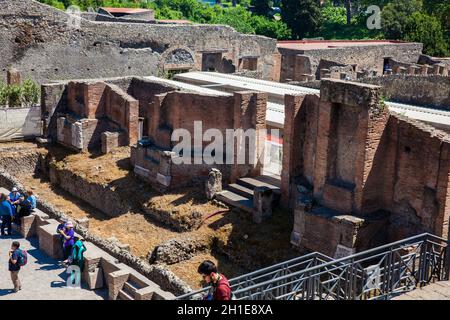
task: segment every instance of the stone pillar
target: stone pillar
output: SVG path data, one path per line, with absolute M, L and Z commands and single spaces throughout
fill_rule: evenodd
M 441 68 L 440 64 L 436 64 L 434 65 L 433 66 L 433 73 L 434 75 L 438 75 L 440 74 L 440 70 Z
M 331 75 L 330 70 L 331 69 L 329 69 L 324 68 L 320 70 L 320 77 L 321 79 L 326 78 L 330 78 Z
M 428 73 L 429 67 L 431 67 L 427 64 L 423 64 L 425 65 L 421 65 L 420 68 L 421 68 L 420 70 L 420 74 L 425 75 L 429 74 Z
M 398 67 L 398 73 L 401 74 L 406 74 L 407 69 L 404 67 L 400 67 L 402 66 Z
M 410 65 L 408 69 L 408 74 L 413 75 L 417 74 L 419 69 L 419 67 L 415 65 Z
M 222 191 L 222 175 L 219 169 L 213 168 L 209 173 L 208 179 L 205 184 L 205 186 L 206 196 L 208 200 L 212 200 L 215 196 L 217 193 Z
M 274 200 L 274 193 L 270 188 L 266 187 L 257 187 L 254 189 L 253 202 L 253 221 L 258 224 L 272 216 L 272 208 Z
M 101 134 L 102 148 L 102 153 L 105 154 L 109 153 L 116 148 L 119 147 L 119 133 L 117 132 L 104 132 Z
M 10 85 L 20 85 L 21 83 L 21 76 L 20 72 L 16 69 L 15 68 L 11 68 L 7 70 L 7 84 Z

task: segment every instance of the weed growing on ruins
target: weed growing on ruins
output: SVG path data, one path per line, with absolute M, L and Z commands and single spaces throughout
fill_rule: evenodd
M 23 83 L 22 86 L 23 90 L 23 94 L 22 99 L 25 105 L 31 105 L 36 104 L 39 102 L 40 96 L 40 89 L 38 85 L 30 79 L 26 79 Z
M 15 84 L 11 85 L 5 85 L 4 83 L 0 83 L 0 107 L 5 107 L 16 108 L 24 106 L 28 106 L 27 107 L 38 104 L 40 99 L 40 88 L 35 82 L 30 79 L 27 79 L 20 85 Z
M 7 89 L 6 85 L 2 82 L 0 82 L 0 107 L 2 106 L 6 106 L 8 99 L 7 93 Z
M 8 105 L 9 107 L 14 108 L 16 107 L 20 107 L 22 103 L 23 89 L 20 85 L 10 85 L 7 87 Z

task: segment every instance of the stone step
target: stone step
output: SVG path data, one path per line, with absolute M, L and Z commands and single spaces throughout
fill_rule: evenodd
M 254 178 L 247 177 L 245 178 L 241 178 L 237 180 L 237 184 L 241 185 L 252 190 L 256 187 L 267 187 L 271 189 L 276 193 L 280 194 L 281 192 L 280 188 L 277 186 L 267 182 L 261 181 L 259 180 L 262 179 L 258 177 Z
M 119 292 L 118 296 L 119 300 L 134 300 L 134 298 L 123 290 L 119 290 Z
M 252 212 L 253 206 L 253 200 L 250 199 L 242 196 L 231 191 L 225 190 L 216 194 L 216 199 L 225 203 L 231 206 L 233 206 L 245 211 L 250 212 Z
M 235 183 L 235 184 L 229 184 L 225 190 L 227 190 L 242 196 L 246 198 L 251 199 L 253 198 L 253 190 L 241 185 Z
M 267 183 L 276 187 L 281 188 L 281 178 L 276 176 L 270 175 L 259 175 L 261 176 L 254 177 L 254 179 Z
M 137 285 L 129 281 L 127 281 L 124 285 L 124 286 L 122 290 L 126 293 L 133 297 L 135 296 L 136 291 L 140 289 Z

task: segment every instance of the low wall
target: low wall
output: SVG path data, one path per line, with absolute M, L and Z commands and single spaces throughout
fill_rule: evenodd
M 378 85 L 382 86 L 382 93 L 389 101 L 427 106 L 436 107 L 450 110 L 450 77 L 435 75 L 422 76 L 414 75 L 405 75 L 398 74 L 394 75 L 386 75 L 381 77 L 367 78 L 359 80 L 361 82 Z
M 74 228 L 76 232 L 82 236 L 85 240 L 94 244 L 123 263 L 134 269 L 152 281 L 159 285 L 162 290 L 171 292 L 175 295 L 180 295 L 193 291 L 190 287 L 169 270 L 161 266 L 153 266 L 120 247 L 116 244 L 101 238 L 92 234 L 84 227 L 77 223 L 74 223 Z M 53 205 L 38 198 L 37 203 L 37 208 L 50 216 L 50 218 L 62 221 L 73 220 L 64 213 L 56 209 Z M 21 191 L 25 191 L 25 187 L 16 179 L 7 172 L 0 168 L 0 186 L 9 189 L 15 186 Z
M 19 139 L 39 136 L 43 135 L 42 134 L 41 110 L 40 106 L 32 106 L 34 107 L 22 108 L 0 108 L 0 141 L 10 141 L 15 139 Z

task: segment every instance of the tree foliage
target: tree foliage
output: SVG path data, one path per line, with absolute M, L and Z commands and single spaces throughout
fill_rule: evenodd
M 318 1 L 314 0 L 281 0 L 282 12 L 282 20 L 287 23 L 288 27 L 292 30 L 293 37 L 298 38 L 311 37 L 316 36 L 320 28 L 322 15 Z

